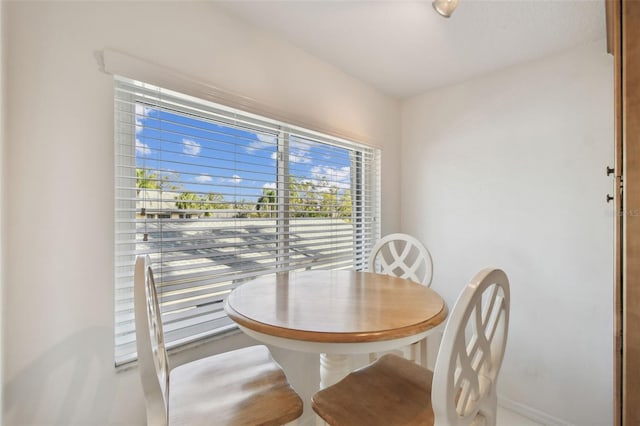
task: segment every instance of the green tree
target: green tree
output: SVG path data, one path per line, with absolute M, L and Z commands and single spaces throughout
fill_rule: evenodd
M 179 181 L 179 174 L 175 173 L 164 173 L 152 172 L 151 170 L 144 168 L 137 168 L 136 173 L 137 181 L 136 179 L 137 194 L 139 195 L 141 189 L 160 190 L 179 190 L 182 186 L 174 183 Z
M 212 216 L 212 212 L 209 210 L 213 210 L 230 209 L 230 204 L 226 203 L 223 195 L 216 193 L 210 193 L 205 197 L 207 198 L 203 197 L 203 202 L 202 206 L 206 211 L 204 216 Z
M 319 214 L 322 217 L 337 217 L 338 197 L 338 188 L 334 186 L 328 188 L 321 192 L 321 197 L 320 201 Z
M 239 200 L 234 198 L 233 202 L 233 206 L 232 207 L 235 211 L 234 218 L 247 218 L 250 216 L 251 212 L 254 208 L 254 203 L 249 203 L 243 198 Z
M 263 213 L 258 214 L 259 217 L 274 217 L 273 211 L 277 209 L 276 198 L 276 191 L 273 189 L 263 188 L 263 193 L 261 197 L 259 197 L 256 206 L 256 210 L 258 211 L 262 210 Z
M 290 210 L 293 217 L 317 217 L 321 202 L 320 199 L 319 193 L 316 186 L 313 182 L 308 180 L 304 181 L 299 181 L 291 177 L 289 184 L 290 190 Z
M 343 193 L 338 204 L 338 217 L 342 218 L 349 222 L 351 221 L 352 211 L 352 203 L 351 192 L 347 188 Z
M 142 169 L 138 168 L 136 169 L 137 181 L 136 179 L 137 194 L 139 195 L 141 189 L 149 189 L 158 190 L 162 188 L 158 179 L 158 174 L 152 172 L 147 169 Z
M 174 198 L 179 201 L 176 201 L 176 208 L 183 210 L 200 210 L 202 207 L 203 199 L 196 194 L 192 192 L 183 192 Z
M 289 201 L 290 205 L 289 207 L 291 215 L 298 218 L 298 212 L 301 211 L 302 202 L 302 198 L 299 189 L 299 185 L 296 179 L 290 176 L 289 181 Z
M 291 217 L 314 217 L 339 218 L 350 221 L 352 213 L 352 205 L 351 192 L 347 189 L 343 191 L 323 178 L 319 182 L 310 180 L 299 180 L 290 176 L 289 181 L 289 210 Z M 258 213 L 251 217 L 275 217 L 273 211 L 278 209 L 275 189 L 264 188 L 262 194 L 258 199 L 255 208 Z
M 204 213 L 204 216 L 212 216 L 213 214 L 212 210 L 230 209 L 230 205 L 225 200 L 223 195 L 218 193 L 198 194 L 191 192 L 183 192 L 175 197 L 176 201 L 176 208 L 183 210 L 197 210 Z

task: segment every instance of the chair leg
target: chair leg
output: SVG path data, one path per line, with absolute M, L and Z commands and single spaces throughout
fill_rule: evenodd
M 497 395 L 494 388 L 490 390 L 490 394 L 487 399 L 482 405 L 484 405 L 480 408 L 479 412 L 484 418 L 484 425 L 489 426 L 496 426 L 497 418 Z

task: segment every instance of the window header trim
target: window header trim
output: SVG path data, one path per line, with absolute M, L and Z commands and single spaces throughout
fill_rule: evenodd
M 105 49 L 95 53 L 99 70 L 107 74 L 145 82 L 160 87 L 197 98 L 238 109 L 244 112 L 264 117 L 337 138 L 352 141 L 356 141 L 367 146 L 383 151 L 382 146 L 373 142 L 366 136 L 320 124 L 291 113 L 276 109 L 250 97 L 224 90 L 186 75 L 173 69 L 111 49 Z

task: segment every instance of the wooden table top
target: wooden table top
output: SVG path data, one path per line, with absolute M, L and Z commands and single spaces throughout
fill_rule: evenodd
M 228 297 L 225 309 L 230 318 L 242 326 L 261 333 L 284 338 L 316 342 L 355 343 L 395 339 L 420 333 L 439 325 L 447 316 L 447 305 L 436 292 L 422 285 L 400 278 L 366 272 L 319 270 L 283 273 L 259 278 L 244 284 L 234 290 Z

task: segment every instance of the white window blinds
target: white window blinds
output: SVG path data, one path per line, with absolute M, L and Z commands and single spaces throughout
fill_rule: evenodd
M 224 313 L 223 304 L 229 292 L 244 281 L 278 271 L 308 269 L 364 269 L 369 251 L 379 235 L 380 150 L 352 142 L 323 135 L 146 84 L 117 77 L 115 89 L 115 319 L 116 323 L 115 352 L 116 365 L 136 359 L 135 330 L 133 311 L 133 265 L 136 254 L 149 254 L 152 259 L 158 288 L 167 347 L 171 347 L 225 331 L 234 326 Z

